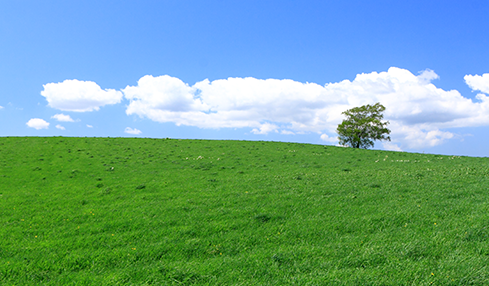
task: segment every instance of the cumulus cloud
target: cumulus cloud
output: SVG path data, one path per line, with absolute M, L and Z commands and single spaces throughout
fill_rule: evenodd
M 50 123 L 49 123 L 42 119 L 38 118 L 32 118 L 25 124 L 29 127 L 34 128 L 38 130 L 43 129 L 48 129 Z
M 111 89 L 102 89 L 95 82 L 87 81 L 80 81 L 75 79 L 73 80 L 66 80 L 60 83 L 50 83 L 43 85 L 44 89 L 40 94 L 45 97 L 48 102 L 48 106 L 57 109 L 65 111 L 84 112 L 98 110 L 101 106 L 120 103 L 122 96 L 122 92 Z
M 254 128 L 251 132 L 255 134 L 267 134 L 271 132 L 277 132 L 278 128 L 279 129 L 276 125 L 268 123 L 264 123 L 258 128 Z
M 179 79 L 165 75 L 157 77 L 147 75 L 141 78 L 138 82 L 138 86 L 128 86 L 123 90 L 125 97 L 131 101 L 127 111 L 129 114 L 133 112 L 141 113 L 158 120 L 158 111 L 184 112 L 188 112 L 205 110 L 206 108 L 200 101 L 194 97 L 195 89 L 190 87 Z
M 58 124 L 58 125 L 55 126 L 56 128 L 61 130 L 65 130 L 65 126 L 64 128 L 63 126 Z
M 386 150 L 393 151 L 403 151 L 398 145 L 391 142 L 383 142 L 382 144 L 384 149 Z
M 159 122 L 173 122 L 179 125 L 186 125 L 204 128 L 239 128 L 246 127 L 253 128 L 253 132 L 261 134 L 278 131 L 278 125 L 270 122 L 276 122 L 287 125 L 289 129 L 315 131 L 321 129 L 321 115 L 315 111 L 339 100 L 327 96 L 323 87 L 313 83 L 302 83 L 289 80 L 277 80 L 273 79 L 261 80 L 253 78 L 231 78 L 224 80 L 217 80 L 212 82 L 205 80 L 190 86 L 178 79 L 168 76 L 155 77 L 145 76 L 138 82 L 138 86 L 128 86 L 123 91 L 125 96 L 130 102 L 126 111 L 127 115 L 135 114 Z
M 477 75 L 466 75 L 464 78 L 468 86 L 473 90 L 478 90 L 484 93 L 489 94 L 489 73 L 486 73 L 481 76 Z
M 50 118 L 53 118 L 59 121 L 64 122 L 74 122 L 74 121 L 69 115 L 59 114 L 56 114 Z
M 427 84 L 431 83 L 432 80 L 436 79 L 440 78 L 439 77 L 433 70 L 427 69 L 423 71 L 417 76 L 417 77 L 420 83 L 423 84 Z
M 320 137 L 321 140 L 332 143 L 337 143 L 338 141 L 337 137 L 331 137 L 326 134 L 322 134 Z
M 136 135 L 143 133 L 141 131 L 135 128 L 134 129 L 129 127 L 126 127 L 124 131 L 126 133 Z
M 86 127 L 90 128 L 94 128 L 93 127 L 92 125 L 88 125 L 87 123 Z

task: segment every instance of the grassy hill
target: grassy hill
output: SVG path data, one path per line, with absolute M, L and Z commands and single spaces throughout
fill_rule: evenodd
M 431 285 L 489 285 L 489 159 L 353 149 L 316 145 L 268 142 L 54 137 L 46 138 L 0 138 L 0 285 Z

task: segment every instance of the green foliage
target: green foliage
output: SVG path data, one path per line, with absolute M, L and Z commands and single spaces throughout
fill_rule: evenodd
M 385 107 L 379 103 L 372 105 L 365 105 L 360 107 L 356 107 L 343 112 L 347 117 L 337 128 L 337 132 L 339 135 L 339 144 L 345 146 L 356 148 L 361 148 L 366 149 L 374 146 L 374 140 L 386 140 L 390 141 L 390 137 L 385 134 L 390 134 L 390 130 L 386 126 L 390 123 L 387 121 L 382 123 L 383 115 L 382 113 L 385 109 Z
M 367 150 L 304 144 L 264 142 L 114 138 L 42 138 L 0 137 L 0 285 L 489 285 L 489 210 L 489 172 L 488 159 Z

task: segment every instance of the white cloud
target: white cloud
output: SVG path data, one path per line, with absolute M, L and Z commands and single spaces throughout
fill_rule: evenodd
M 386 150 L 393 151 L 403 151 L 399 146 L 393 143 L 389 142 L 383 142 L 382 144 L 384 149 Z
M 338 142 L 338 141 L 337 137 L 331 137 L 326 134 L 322 134 L 320 137 L 320 139 L 327 142 L 334 143 Z
M 64 122 L 74 122 L 74 121 L 69 115 L 59 114 L 56 114 L 50 118 L 53 118 L 59 121 Z
M 138 86 L 128 86 L 123 90 L 125 97 L 131 101 L 127 113 L 131 113 L 133 109 L 136 112 L 141 112 L 146 115 L 151 117 L 158 118 L 158 116 L 151 113 L 162 110 L 174 112 L 188 112 L 205 110 L 207 108 L 201 104 L 199 100 L 194 98 L 195 89 L 190 87 L 179 79 L 165 75 L 157 77 L 147 75 L 141 78 L 138 82 Z
M 90 128 L 94 128 L 93 127 L 92 125 L 88 125 L 87 123 L 86 127 Z
M 402 143 L 408 148 L 415 149 L 419 149 L 427 147 L 433 147 L 439 145 L 443 143 L 447 140 L 455 137 L 455 134 L 446 131 L 442 131 L 433 126 L 425 125 L 414 125 L 412 126 L 400 124 L 399 122 L 393 121 L 389 127 L 392 132 L 390 136 L 393 142 Z
M 265 121 L 271 121 L 285 123 L 294 129 L 319 129 L 313 126 L 319 119 L 313 111 L 337 100 L 327 98 L 324 94 L 324 88 L 314 83 L 301 83 L 290 80 L 260 80 L 252 78 L 232 78 L 210 82 L 206 80 L 196 83 L 192 88 L 178 79 L 167 76 L 157 77 L 145 76 L 138 82 L 138 86 L 128 86 L 123 91 L 130 103 L 126 111 L 128 115 L 135 114 L 159 122 L 173 122 L 179 125 L 186 125 L 204 128 L 238 128 L 247 127 L 254 128 L 254 133 L 265 134 L 272 131 L 278 131 L 276 125 Z
M 0 110 L 4 108 L 3 106 L 0 106 Z
M 439 77 L 433 70 L 427 69 L 423 71 L 417 76 L 417 77 L 420 83 L 423 84 L 430 84 L 432 80 L 436 79 L 440 78 Z
M 50 123 L 49 123 L 42 119 L 38 118 L 32 118 L 25 124 L 29 127 L 34 128 L 38 130 L 43 129 L 48 129 Z
M 62 126 L 58 124 L 58 125 L 55 126 L 56 128 L 61 130 L 65 130 L 65 127 Z
M 124 131 L 125 133 L 137 135 L 142 133 L 141 131 L 135 128 L 134 129 L 129 127 L 126 127 Z
M 481 76 L 477 75 L 466 75 L 464 78 L 468 86 L 473 90 L 478 90 L 484 93 L 489 94 L 489 73 L 486 73 Z
M 122 96 L 122 92 L 111 89 L 102 90 L 96 83 L 89 81 L 80 81 L 75 79 L 73 80 L 66 80 L 60 83 L 50 83 L 43 85 L 44 89 L 40 94 L 45 97 L 48 102 L 48 106 L 57 109 L 67 111 L 84 112 L 98 110 L 101 106 L 120 103 Z
M 256 128 L 252 129 L 252 131 L 251 132 L 255 134 L 267 134 L 271 132 L 277 132 L 278 126 L 277 126 L 273 124 L 267 123 L 263 123 L 258 129 Z
M 280 134 L 287 135 L 295 135 L 295 133 L 291 131 L 287 130 L 282 130 L 281 129 Z

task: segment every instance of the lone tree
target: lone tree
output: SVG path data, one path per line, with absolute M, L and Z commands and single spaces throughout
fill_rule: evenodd
M 374 146 L 373 140 L 386 140 L 390 141 L 390 137 L 385 135 L 390 134 L 390 130 L 385 127 L 390 123 L 387 121 L 382 123 L 383 115 L 382 113 L 385 109 L 385 107 L 379 103 L 372 105 L 365 105 L 360 107 L 356 107 L 342 112 L 347 117 L 337 128 L 337 132 L 339 135 L 339 144 L 342 145 L 354 148 L 361 148 L 366 149 Z

